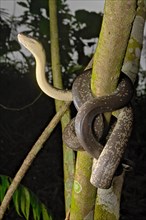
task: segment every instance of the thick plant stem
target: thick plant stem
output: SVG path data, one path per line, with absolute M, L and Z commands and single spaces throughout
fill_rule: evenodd
M 104 14 L 102 26 L 98 43 L 94 57 L 91 83 L 91 87 L 93 92 L 96 96 L 102 96 L 110 93 L 114 91 L 117 85 L 118 80 L 127 45 L 128 40 L 129 38 L 133 20 L 135 15 L 136 4 L 136 0 L 130 1 L 125 1 L 123 5 L 123 1 L 118 1 L 106 0 L 105 3 Z M 104 114 L 108 123 L 110 120 L 110 114 Z
M 106 0 L 105 4 L 103 21 L 99 39 L 98 44 L 94 56 L 92 76 L 91 85 L 93 93 L 98 96 L 109 94 L 114 91 L 117 85 L 118 80 L 120 73 L 126 50 L 129 37 L 130 37 L 130 33 L 136 10 L 136 0 L 128 1 L 120 1 Z
M 73 191 L 72 196 L 71 207 L 70 220 L 78 219 L 79 220 L 87 219 L 88 220 L 93 220 L 94 211 L 94 207 L 96 195 L 96 188 L 92 186 L 89 180 L 90 180 L 91 171 L 92 167 L 92 158 L 85 152 L 78 152 L 76 164 L 76 169 L 74 183 Z
M 59 45 L 58 29 L 57 20 L 57 1 L 55 0 L 49 0 L 49 5 L 50 23 L 50 27 L 51 47 L 51 58 L 52 64 L 53 82 L 54 86 L 61 89 L 63 88 L 60 64 Z M 70 149 L 63 143 L 63 149 L 64 169 L 64 181 L 65 189 L 64 187 L 65 197 L 65 207 L 67 213 L 69 209 L 71 201 L 71 194 L 73 182 L 74 174 L 74 152 Z M 61 122 L 62 132 L 70 120 L 70 112 L 68 109 L 64 115 L 61 120 Z M 64 102 L 57 100 L 55 100 L 56 112 L 58 112 L 60 108 L 64 103 Z
M 119 210 L 121 194 L 123 184 L 124 180 L 125 172 L 124 170 L 123 173 L 119 176 L 114 178 L 112 185 L 109 189 L 105 190 L 101 189 L 97 189 L 97 197 L 96 201 L 94 219 L 97 220 L 104 220 L 102 219 L 111 220 L 118 220 L 119 218 Z
M 16 174 L 2 202 L 0 208 L 0 220 L 2 220 L 5 212 L 9 204 L 14 193 L 24 176 L 31 165 L 36 156 L 43 147 L 43 145 L 48 138 L 51 134 L 54 129 L 59 122 L 64 113 L 66 112 L 69 107 L 70 103 L 71 102 L 68 102 L 64 104 L 56 114 L 49 124 L 42 133 L 30 151 L 22 164 L 20 168 Z
M 92 74 L 92 81 L 91 85 L 93 93 L 97 96 L 100 96 L 111 93 L 116 87 L 125 53 L 127 44 L 129 37 L 132 24 L 135 14 L 136 5 L 136 1 L 126 1 L 124 5 L 122 1 L 107 0 L 105 6 L 105 14 L 103 20 L 102 29 L 100 37 L 96 51 L 94 56 L 94 60 Z M 77 155 L 77 164 L 72 199 L 70 220 L 79 219 L 77 220 L 88 219 L 92 220 L 95 219 L 111 219 L 109 220 L 117 219 L 117 215 L 113 212 L 111 214 L 108 210 L 106 213 L 103 205 L 96 203 L 96 207 L 94 211 L 96 189 L 90 184 L 89 180 L 91 172 L 92 160 L 85 152 L 81 152 Z M 103 190 L 99 190 L 97 195 L 105 196 L 105 193 L 101 193 Z M 108 115 L 106 119 L 110 120 L 110 115 Z M 99 213 L 99 206 L 102 209 Z M 83 161 L 80 163 L 78 161 Z M 89 195 L 90 191 L 92 193 Z M 121 20 L 123 21 L 121 24 Z M 79 168 L 78 164 L 80 164 Z
M 70 216 L 69 220 L 76 220 L 74 219 L 81 220 L 85 219 L 88 220 L 93 220 L 94 213 L 94 209 L 96 196 L 96 188 L 92 185 L 91 184 L 89 180 L 90 180 L 92 165 L 92 159 L 87 152 L 78 152 L 77 154 L 76 165 L 74 183 L 73 187 L 71 205 Z M 93 59 L 92 59 L 87 66 L 86 69 L 90 69 L 91 68 L 93 63 Z
M 120 74 L 120 70 L 127 74 L 131 79 L 134 83 L 138 70 L 138 68 L 140 55 L 135 57 L 131 55 L 131 60 L 129 59 L 129 55 L 137 54 L 134 51 L 139 48 L 139 55 L 141 50 L 144 19 L 145 8 L 144 10 L 144 1 L 128 1 L 124 3 L 121 1 L 115 3 L 115 1 L 107 0 L 105 6 L 105 13 L 102 28 L 98 45 L 94 58 L 93 70 L 92 79 L 92 88 L 97 96 L 108 94 L 112 92 L 115 88 Z M 97 197 L 96 201 L 95 208 L 94 220 L 100 220 L 104 219 L 109 220 L 119 220 L 120 200 L 121 194 L 124 178 L 124 171 L 121 176 L 114 178 L 113 183 L 110 189 L 106 190 L 98 189 L 97 192 Z M 139 36 L 140 41 L 136 48 L 131 47 L 131 39 L 133 41 L 133 36 Z M 112 22 L 109 31 L 109 22 L 113 21 Z M 108 121 L 111 114 L 108 114 Z M 107 41 L 107 36 L 110 38 Z M 132 21 L 135 16 L 134 22 Z M 110 30 L 112 34 L 110 35 Z M 137 30 L 137 33 L 134 32 Z M 121 24 L 121 20 L 123 21 Z M 141 16 L 141 18 L 138 17 Z

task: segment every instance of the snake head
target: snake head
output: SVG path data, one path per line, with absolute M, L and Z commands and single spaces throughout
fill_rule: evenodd
M 39 41 L 34 38 L 30 36 L 28 36 L 23 33 L 19 33 L 17 37 L 18 37 L 18 41 L 27 49 L 32 53 L 35 58 L 40 54 L 40 50 L 41 52 L 43 49 L 42 45 Z

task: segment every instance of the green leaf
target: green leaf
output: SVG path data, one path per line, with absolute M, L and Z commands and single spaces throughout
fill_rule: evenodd
M 21 193 L 20 186 L 15 192 L 13 196 L 13 200 L 16 211 L 18 214 L 18 215 L 22 216 L 20 212 L 20 201 Z
M 31 203 L 33 214 L 34 220 L 40 220 L 41 218 L 41 203 L 40 202 L 34 194 L 32 194 L 31 197 Z
M 8 188 L 10 184 L 8 177 L 1 175 L 0 178 L 1 182 L 0 187 L 0 203 L 2 201 Z
M 25 187 L 21 187 L 21 197 L 20 202 L 21 206 L 20 204 L 21 208 L 21 210 L 23 214 L 27 220 L 29 219 L 30 209 L 30 194 L 27 188 Z
M 31 209 L 33 214 L 34 220 L 39 220 L 41 219 L 41 215 L 43 216 L 43 220 L 52 220 L 52 219 L 49 215 L 47 210 L 44 204 L 42 204 L 39 200 L 35 195 L 35 194 L 30 191 L 25 187 L 21 185 L 20 185 L 15 192 L 12 197 L 15 209 L 19 216 L 23 216 L 22 215 L 23 214 L 26 220 L 29 220 L 30 211 L 30 207 Z M 0 202 L 2 201 L 6 192 L 12 181 L 11 177 L 0 175 Z M 22 211 L 22 214 L 21 213 Z
M 49 215 L 47 210 L 45 206 L 42 204 L 42 214 L 43 220 L 51 220 L 52 219 Z

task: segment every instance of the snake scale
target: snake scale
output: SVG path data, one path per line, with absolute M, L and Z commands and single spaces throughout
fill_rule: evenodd
M 25 35 L 21 33 L 22 34 L 18 34 L 18 38 L 19 42 L 25 46 L 33 55 L 36 61 L 36 77 L 38 84 L 44 93 L 53 98 L 60 100 L 69 101 L 73 101 L 78 111 L 76 116 L 67 126 L 64 131 L 63 138 L 67 145 L 74 150 L 84 150 L 88 152 L 96 161 L 93 165 L 91 179 L 90 178 L 91 183 L 97 187 L 102 188 L 109 188 L 111 184 L 112 179 L 120 161 L 122 157 L 130 135 L 132 128 L 133 119 L 133 115 L 132 108 L 129 103 L 133 95 L 133 84 L 130 79 L 126 75 L 122 73 L 122 78 L 118 85 L 116 91 L 109 95 L 101 97 L 93 97 L 90 86 L 91 76 L 92 69 L 84 71 L 83 74 L 79 75 L 74 82 L 72 87 L 72 91 L 68 90 L 61 90 L 50 85 L 47 81 L 45 75 L 45 69 L 46 59 L 44 50 L 40 42 L 31 37 Z M 116 110 L 121 109 L 116 123 L 105 145 L 102 144 L 102 140 L 106 133 L 106 124 L 104 118 L 103 113 L 107 112 L 111 112 Z

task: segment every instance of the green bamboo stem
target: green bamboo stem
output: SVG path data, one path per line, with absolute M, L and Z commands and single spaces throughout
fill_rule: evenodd
M 58 88 L 62 89 L 63 87 L 61 72 L 60 58 L 59 51 L 59 39 L 58 34 L 57 15 L 57 4 L 56 0 L 49 0 L 48 2 L 49 6 L 50 22 L 50 28 L 51 48 L 51 58 L 52 64 L 53 82 L 54 86 Z M 73 182 L 74 174 L 74 152 L 70 149 L 63 143 L 63 149 L 64 169 L 64 180 L 65 190 L 64 188 L 65 196 L 65 207 L 67 213 L 70 208 L 71 198 L 71 194 Z M 69 123 L 70 119 L 70 111 L 68 110 L 61 119 L 61 122 L 62 132 L 68 123 Z M 58 112 L 60 108 L 64 103 L 64 102 L 57 100 L 55 100 L 56 113 L 57 112 Z
M 70 212 L 70 216 L 69 220 L 76 220 L 74 219 L 82 220 L 84 219 L 89 220 L 93 220 L 94 213 L 94 209 L 96 196 L 96 189 L 92 184 L 91 186 L 90 179 L 92 167 L 92 160 L 93 160 L 89 155 L 88 153 L 84 152 L 78 152 L 77 154 L 76 165 L 74 181 L 73 189 L 72 194 L 71 207 Z M 89 69 L 91 68 L 93 63 L 93 58 L 89 63 L 85 69 Z
M 83 219 L 92 220 L 93 218 L 94 213 L 94 209 L 96 194 L 96 188 L 92 186 L 89 180 L 90 180 L 91 171 L 92 165 L 92 158 L 85 152 L 78 152 L 76 164 L 76 169 L 72 197 L 71 203 L 70 220 L 76 220 L 74 219 L 83 220 Z

